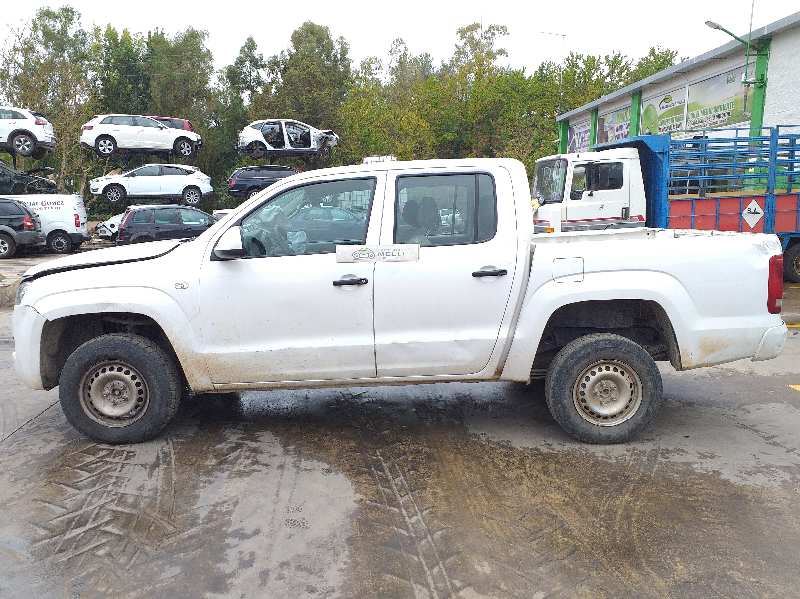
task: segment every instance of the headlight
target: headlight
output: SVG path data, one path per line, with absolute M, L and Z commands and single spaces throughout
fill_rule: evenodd
M 31 283 L 24 281 L 19 284 L 16 292 L 15 301 L 15 305 L 20 305 Z

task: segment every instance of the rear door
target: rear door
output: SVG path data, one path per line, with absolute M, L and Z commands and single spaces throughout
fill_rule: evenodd
M 495 346 L 510 294 L 516 267 L 517 245 L 516 217 L 513 208 L 497 211 L 497 197 L 513 202 L 510 177 L 504 169 L 497 169 L 496 176 L 488 172 L 471 170 L 419 175 L 413 170 L 391 172 L 386 186 L 394 195 L 393 201 L 386 200 L 380 244 L 420 244 L 418 261 L 377 262 L 375 272 L 375 318 L 377 376 L 460 375 L 480 372 L 488 364 Z
M 154 236 L 156 240 L 174 239 L 192 236 L 184 234 L 183 227 L 177 208 L 158 208 L 154 210 Z
M 166 196 L 180 196 L 187 183 L 188 175 L 189 171 L 180 167 L 169 165 L 161 165 L 160 170 L 160 194 Z
M 630 201 L 628 187 L 628 171 L 630 160 L 609 160 L 573 164 L 571 179 L 571 184 L 567 194 L 567 221 L 576 221 L 589 225 L 596 224 L 601 225 L 606 221 L 627 218 L 630 207 Z

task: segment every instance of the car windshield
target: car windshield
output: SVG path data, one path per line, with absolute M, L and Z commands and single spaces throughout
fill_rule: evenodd
M 562 158 L 544 160 L 536 163 L 535 173 L 531 186 L 531 197 L 542 203 L 561 202 L 563 198 L 566 178 L 567 160 Z

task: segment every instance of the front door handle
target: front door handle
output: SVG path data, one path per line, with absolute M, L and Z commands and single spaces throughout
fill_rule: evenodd
M 360 285 L 364 285 L 368 283 L 368 279 L 363 277 L 356 277 L 352 275 L 345 275 L 344 277 L 338 280 L 334 280 L 332 283 L 334 287 L 347 286 Z
M 472 276 L 477 278 L 486 277 L 496 277 L 503 276 L 507 275 L 507 269 L 496 268 L 492 266 L 485 266 L 478 270 L 473 272 Z

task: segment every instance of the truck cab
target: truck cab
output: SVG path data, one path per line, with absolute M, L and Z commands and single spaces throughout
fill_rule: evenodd
M 553 155 L 538 160 L 531 189 L 536 211 L 535 224 L 563 231 L 581 229 L 606 228 L 610 225 L 643 225 L 645 220 L 645 193 L 638 151 L 634 148 L 620 148 L 609 150 Z

